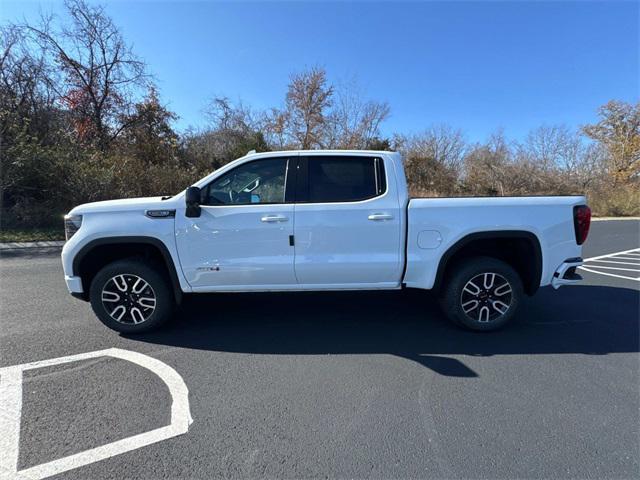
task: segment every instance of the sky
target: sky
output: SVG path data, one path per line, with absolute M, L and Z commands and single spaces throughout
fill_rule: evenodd
M 282 105 L 291 73 L 315 66 L 325 67 L 331 83 L 357 83 L 364 97 L 389 102 L 392 114 L 382 127 L 383 134 L 419 132 L 433 124 L 447 123 L 464 131 L 469 141 L 481 141 L 499 128 L 510 138 L 520 139 L 536 126 L 565 124 L 572 128 L 597 120 L 597 108 L 612 99 L 636 102 L 640 97 L 640 1 L 572 1 L 326 2 L 305 2 L 123 1 L 102 2 L 138 56 L 145 60 L 155 78 L 163 101 L 180 117 L 176 124 L 178 130 L 205 125 L 203 110 L 209 98 L 219 94 L 261 109 Z M 36 19 L 40 11 L 64 14 L 62 2 L 1 1 L 0 22 Z

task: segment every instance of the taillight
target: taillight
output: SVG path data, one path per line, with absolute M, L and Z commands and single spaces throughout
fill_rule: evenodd
M 585 205 L 581 205 L 579 206 L 575 206 L 573 210 L 574 222 L 574 227 L 575 231 L 576 241 L 578 245 L 582 245 L 587 238 L 590 226 L 591 215 L 591 211 L 589 207 Z

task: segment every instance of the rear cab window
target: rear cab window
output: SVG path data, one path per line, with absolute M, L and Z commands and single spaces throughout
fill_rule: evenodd
M 384 194 L 386 190 L 386 184 L 383 160 L 377 157 L 349 156 L 335 156 L 315 156 L 301 157 L 296 193 L 296 201 L 302 203 L 316 203 L 353 202 L 367 200 Z

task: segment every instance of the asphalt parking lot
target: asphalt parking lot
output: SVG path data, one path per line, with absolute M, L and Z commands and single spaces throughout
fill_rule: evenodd
M 639 221 L 594 222 L 583 256 L 587 258 L 627 252 L 588 263 L 583 284 L 554 290 L 546 288 L 526 302 L 517 321 L 503 331 L 487 334 L 468 333 L 447 323 L 431 298 L 421 292 L 255 294 L 214 295 L 189 299 L 173 324 L 159 332 L 133 337 L 120 336 L 99 324 L 88 305 L 67 295 L 58 254 L 6 255 L 0 261 L 1 367 L 6 367 L 114 348 L 151 357 L 150 367 L 115 356 L 97 355 L 57 364 L 34 365 L 21 371 L 20 421 L 16 424 L 15 394 L 6 369 L 0 405 L 1 467 L 6 469 L 9 456 L 17 456 L 18 470 L 37 479 L 61 472 L 59 458 L 88 464 L 62 472 L 55 478 L 316 478 L 638 478 L 640 474 L 639 312 L 640 308 L 640 263 L 632 249 L 640 249 Z M 186 432 L 139 448 L 132 444 L 149 431 L 160 431 L 178 416 L 189 414 L 193 419 Z M 164 366 L 177 373 L 188 389 L 188 413 L 171 411 L 181 393 L 176 383 L 163 382 L 156 372 Z

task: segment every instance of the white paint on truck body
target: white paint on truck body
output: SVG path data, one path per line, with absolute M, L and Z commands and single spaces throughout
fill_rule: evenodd
M 270 204 L 225 205 L 202 206 L 201 217 L 186 217 L 185 191 L 169 199 L 151 198 L 99 202 L 75 207 L 69 214 L 83 216 L 82 227 L 64 246 L 62 257 L 67 286 L 71 292 L 82 292 L 82 283 L 73 268 L 74 257 L 90 242 L 129 237 L 146 237 L 156 239 L 164 245 L 175 268 L 180 289 L 185 292 L 374 289 L 397 289 L 403 286 L 430 290 L 434 285 L 439 264 L 451 247 L 466 236 L 484 232 L 509 231 L 526 232 L 534 235 L 540 245 L 542 264 L 541 286 L 550 284 L 555 271 L 568 259 L 581 256 L 581 246 L 577 245 L 573 222 L 573 207 L 587 203 L 583 196 L 463 198 L 439 198 L 409 199 L 402 157 L 398 153 L 375 151 L 289 151 L 251 154 L 230 163 L 194 184 L 201 188 L 225 174 L 249 162 L 264 159 L 287 157 L 297 159 L 323 156 L 348 158 L 375 157 L 383 161 L 386 189 L 380 195 L 361 201 L 322 203 L 285 202 Z M 150 218 L 144 214 L 149 209 L 175 209 L 175 218 Z
M 538 239 L 542 253 L 542 273 L 540 287 L 550 284 L 554 272 L 568 258 L 581 257 L 581 246 L 576 244 L 573 220 L 573 206 L 585 204 L 585 198 L 581 196 L 559 196 L 557 197 L 498 197 L 476 198 L 439 198 L 411 199 L 408 208 L 408 220 L 409 226 L 407 248 L 408 255 L 405 282 L 408 287 L 429 289 L 433 287 L 439 263 L 444 253 L 457 242 L 468 235 L 485 232 L 514 231 L 531 233 Z M 442 241 L 437 249 L 419 249 L 417 237 L 423 229 L 433 229 L 441 233 Z

